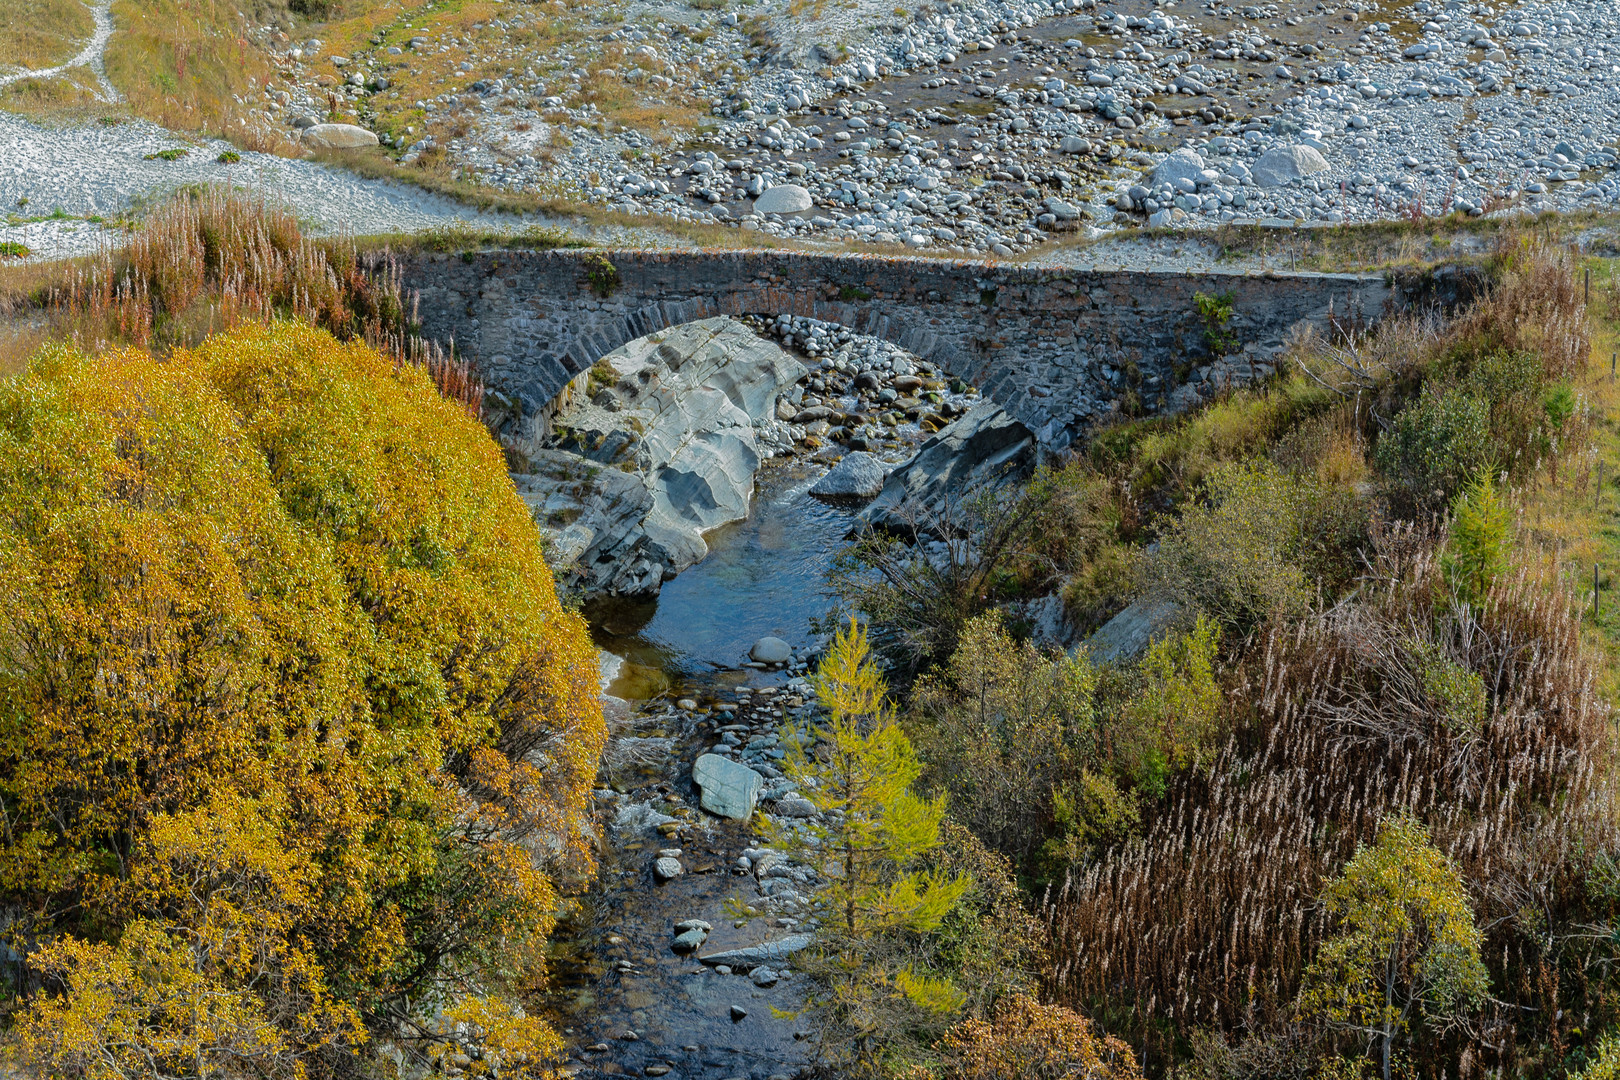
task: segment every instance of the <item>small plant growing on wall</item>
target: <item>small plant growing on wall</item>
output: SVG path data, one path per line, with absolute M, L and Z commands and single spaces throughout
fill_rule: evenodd
M 1232 331 L 1229 325 L 1235 313 L 1232 303 L 1235 295 L 1230 291 L 1214 295 L 1198 292 L 1194 293 L 1194 301 L 1201 321 L 1206 343 L 1214 356 L 1223 356 L 1236 351 L 1238 347 L 1237 335 Z
M 592 290 L 600 297 L 605 298 L 611 295 L 619 286 L 621 279 L 616 266 L 603 255 L 591 255 L 585 259 L 587 280 Z

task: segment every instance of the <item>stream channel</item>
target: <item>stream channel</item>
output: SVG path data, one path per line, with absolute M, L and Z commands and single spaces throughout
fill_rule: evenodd
M 554 933 L 549 985 L 541 1004 L 572 1050 L 568 1071 L 581 1078 L 616 1075 L 759 1080 L 800 1075 L 814 1061 L 816 1044 L 808 1018 L 792 1015 L 803 1006 L 803 983 L 783 964 L 775 981 L 701 963 L 698 957 L 791 936 L 798 924 L 780 905 L 764 906 L 760 881 L 736 864 L 742 851 L 762 846 L 759 812 L 746 824 L 702 812 L 690 768 L 726 725 L 748 725 L 740 739 L 769 739 L 801 700 L 790 691 L 814 642 L 811 621 L 832 609 L 825 574 L 850 533 L 856 508 L 830 505 L 807 494 L 825 466 L 791 460 L 767 463 L 760 471 L 749 517 L 708 534 L 708 557 L 667 583 L 656 601 L 603 600 L 585 607 L 603 663 L 603 681 L 613 734 L 596 795 L 601 840 L 597 878 Z M 795 658 L 786 666 L 749 665 L 750 647 L 767 635 L 792 644 Z M 706 921 L 713 929 L 695 953 L 674 952 L 675 925 L 686 920 Z M 652 869 L 660 853 L 674 850 L 685 872 L 661 882 Z

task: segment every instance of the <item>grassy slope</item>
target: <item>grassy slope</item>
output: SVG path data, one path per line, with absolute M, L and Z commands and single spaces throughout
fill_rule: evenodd
M 1591 363 L 1575 387 L 1591 413 L 1588 445 L 1571 449 L 1556 475 L 1543 471 L 1521 495 L 1521 526 L 1525 537 L 1586 602 L 1585 619 L 1593 631 L 1590 640 L 1607 654 L 1605 694 L 1613 700 L 1620 695 L 1620 379 L 1610 377 L 1611 356 L 1620 348 L 1620 260 L 1591 260 L 1593 344 Z M 1594 566 L 1598 573 L 1597 615 L 1593 617 L 1592 588 Z
M 60 64 L 72 58 L 94 31 L 89 8 L 80 0 L 7 0 L 0 7 L 0 57 L 6 65 L 35 70 Z

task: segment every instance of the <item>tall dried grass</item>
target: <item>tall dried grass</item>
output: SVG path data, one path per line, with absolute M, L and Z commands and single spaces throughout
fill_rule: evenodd
M 1510 1045 L 1520 1009 L 1557 1009 L 1522 973 L 1535 970 L 1561 935 L 1580 936 L 1572 909 L 1587 848 L 1614 842 L 1607 710 L 1594 691 L 1594 671 L 1581 642 L 1573 597 L 1529 570 L 1496 584 L 1481 611 L 1448 605 L 1437 555 L 1442 538 L 1402 525 L 1378 530 L 1360 594 L 1302 620 L 1268 628 L 1240 670 L 1229 697 L 1242 722 L 1210 770 L 1181 777 L 1141 836 L 1073 874 L 1045 907 L 1055 949 L 1054 989 L 1069 1001 L 1124 1003 L 1143 1036 L 1161 1021 L 1184 1033 L 1207 1024 L 1229 1031 L 1275 1029 L 1289 1021 L 1301 974 L 1330 926 L 1315 898 L 1388 812 L 1406 807 L 1428 824 L 1437 843 L 1461 867 L 1487 935 L 1498 1006 L 1496 1048 Z M 1489 707 L 1477 728 L 1446 724 L 1443 705 L 1424 696 L 1423 657 L 1437 655 L 1480 675 Z
M 406 297 L 398 264 L 389 251 L 360 253 L 350 235 L 316 239 L 305 236 L 294 214 L 262 196 L 226 188 L 207 188 L 178 195 L 150 212 L 120 246 L 104 246 L 93 258 L 71 266 L 64 281 L 46 289 L 46 305 L 58 333 L 84 348 L 99 349 L 117 341 L 155 349 L 190 343 L 240 325 L 290 319 L 321 327 L 343 340 L 359 337 L 398 362 L 423 365 L 446 397 L 460 402 L 478 416 L 485 390 L 465 361 L 416 336 L 416 298 Z

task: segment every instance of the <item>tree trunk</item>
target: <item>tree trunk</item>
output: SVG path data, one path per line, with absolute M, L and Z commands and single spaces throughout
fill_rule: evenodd
M 1386 964 L 1386 1008 L 1382 1046 L 1382 1080 L 1390 1080 L 1391 1072 L 1391 1052 L 1394 1029 L 1394 1023 L 1392 1017 L 1393 991 L 1395 975 L 1395 963 L 1393 953 Z

